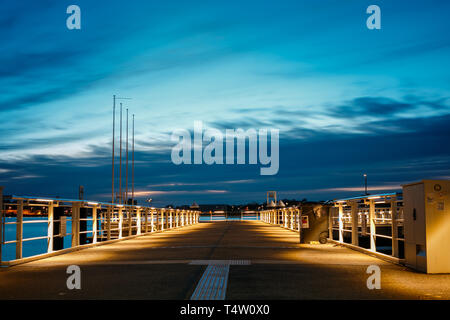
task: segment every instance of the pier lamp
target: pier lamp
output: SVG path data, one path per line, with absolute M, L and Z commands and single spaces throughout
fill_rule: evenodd
M 365 191 L 365 195 L 368 195 L 367 188 L 367 174 L 362 175 L 364 176 Z

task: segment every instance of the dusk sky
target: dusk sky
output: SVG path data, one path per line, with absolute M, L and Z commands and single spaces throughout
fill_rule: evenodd
M 152 198 L 155 206 L 171 204 L 264 202 L 267 190 L 277 190 L 279 198 L 321 200 L 360 195 L 363 191 L 363 174 L 367 173 L 370 193 L 400 191 L 400 185 L 419 179 L 450 179 L 450 36 L 450 1 L 383 1 L 379 0 L 303 1 L 71 1 L 2 1 L 0 15 L 0 137 L 0 185 L 5 186 L 5 194 L 77 198 L 79 185 L 84 185 L 87 199 L 109 201 L 111 191 L 112 95 L 133 98 L 120 101 L 136 115 L 136 147 L 135 188 L 140 199 Z M 192 131 L 196 119 L 208 127 L 220 129 L 277 128 L 280 133 L 279 170 L 276 176 L 260 176 L 260 165 L 174 165 L 171 160 L 171 150 L 175 143 L 169 138 L 175 129 L 182 128 Z M 368 30 L 366 8 L 373 3 L 381 7 L 381 30 Z M 81 30 L 68 30 L 66 9 L 71 3 L 81 7 Z

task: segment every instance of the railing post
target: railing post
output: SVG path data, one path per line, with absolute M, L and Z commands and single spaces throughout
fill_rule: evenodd
M 162 225 L 164 230 L 168 229 L 167 218 L 168 211 L 164 210 L 163 210 L 161 215 L 162 219 Z
M 119 239 L 123 237 L 123 211 L 122 207 L 119 207 L 118 211 L 119 215 L 119 219 L 118 224 L 119 232 L 118 237 Z
M 164 229 L 164 213 L 165 213 L 164 209 L 161 209 L 160 212 L 160 230 L 163 231 Z
M 152 232 L 156 231 L 155 220 L 155 209 L 151 208 L 150 211 L 151 220 L 150 218 L 151 232 Z M 157 219 L 157 214 L 156 217 Z
M 137 215 L 136 219 L 137 229 L 136 234 L 139 235 L 141 234 L 141 209 L 137 208 L 135 208 L 136 210 L 136 217 Z
M 351 201 L 351 209 L 352 229 L 352 245 L 358 246 L 359 244 L 358 222 L 358 206 L 356 202 L 357 201 Z
M 334 213 L 335 209 L 334 204 L 331 206 L 330 206 L 328 211 L 329 213 L 328 219 L 329 231 L 329 239 L 333 240 L 333 233 Z
M 391 198 L 391 217 L 392 229 L 391 233 L 392 237 L 392 256 L 399 258 L 398 237 L 398 232 L 397 211 L 397 200 L 395 196 Z
M 80 207 L 79 203 L 72 203 L 72 238 L 71 247 L 75 247 L 79 245 L 80 237 L 79 228 L 80 220 Z
M 287 227 L 288 229 L 288 216 L 289 210 L 287 207 L 285 210 L 284 221 L 283 221 L 286 229 Z
M 300 209 L 298 211 L 298 224 L 297 229 L 299 233 L 299 243 L 302 243 L 302 236 L 301 215 L 302 213 Z
M 294 230 L 295 230 L 295 208 L 293 208 L 291 214 L 292 214 L 291 221 L 291 229 Z
M 126 212 L 128 216 L 128 232 L 127 236 L 131 236 L 133 232 L 133 221 L 134 207 L 126 207 Z
M 292 225 L 293 219 L 292 221 L 293 213 L 293 208 L 288 208 L 287 211 L 288 209 L 287 220 L 287 228 L 291 230 L 292 230 L 293 224 Z
M 47 251 L 48 253 L 53 252 L 53 247 L 54 227 L 54 209 L 53 202 L 50 202 L 48 205 L 48 226 L 47 237 L 48 235 L 47 242 Z
M 159 211 L 158 209 L 154 209 L 154 218 L 155 220 L 154 225 L 154 229 L 155 231 L 159 231 L 160 220 L 159 219 Z
M 110 240 L 111 238 L 111 221 L 114 210 L 114 205 L 112 205 L 108 208 L 106 216 L 107 237 L 107 240 Z
M 373 199 L 370 199 L 369 202 L 369 212 L 370 232 L 370 250 L 376 252 L 376 241 L 375 236 L 376 232 L 375 217 L 375 204 Z
M 186 210 L 183 210 L 181 214 L 181 226 L 184 226 L 184 218 Z
M 178 209 L 177 208 L 175 215 L 176 215 L 175 220 L 175 224 L 177 228 L 179 225 L 179 214 L 180 210 Z
M 92 224 L 92 232 L 93 236 L 92 243 L 97 243 L 98 239 L 98 222 L 97 215 L 98 209 L 97 205 L 94 205 L 92 209 L 92 217 L 93 221 Z
M 22 253 L 23 225 L 23 200 L 18 200 L 17 212 L 16 227 L 16 259 L 21 259 L 22 257 Z
M 343 207 L 342 203 L 339 203 L 339 212 L 338 219 L 339 237 L 339 242 L 343 243 L 344 242 L 343 235 Z
M 144 208 L 145 222 L 145 233 L 149 232 L 148 231 L 148 208 Z
M 166 211 L 165 216 L 165 227 L 166 229 L 170 229 L 170 222 L 169 220 L 171 209 L 170 209 Z
M 165 215 L 166 219 L 165 220 L 165 225 L 166 229 L 170 229 L 170 215 L 171 209 L 167 210 Z

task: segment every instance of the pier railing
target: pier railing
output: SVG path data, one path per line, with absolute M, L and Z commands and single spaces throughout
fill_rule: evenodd
M 10 265 L 47 256 L 79 249 L 85 247 L 116 241 L 149 233 L 162 231 L 198 223 L 200 211 L 153 207 L 68 199 L 36 197 L 14 196 L 4 197 L 0 189 L 0 261 L 2 265 Z M 39 245 L 30 246 L 30 248 L 24 256 L 24 247 L 32 243 Z
M 287 229 L 294 231 L 300 231 L 301 225 L 301 218 L 302 212 L 301 208 L 295 207 L 287 207 L 283 208 L 277 208 L 265 210 L 260 211 L 260 220 L 267 223 L 272 224 L 278 225 Z
M 340 244 L 345 244 L 372 252 L 400 259 L 404 258 L 403 209 L 403 200 L 402 193 L 384 193 L 386 194 L 371 195 L 330 201 L 332 207 L 329 216 L 329 239 Z

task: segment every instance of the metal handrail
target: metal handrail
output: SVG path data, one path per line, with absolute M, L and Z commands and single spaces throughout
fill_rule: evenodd
M 147 206 L 127 205 L 69 199 L 15 196 L 4 199 L 11 202 L 6 202 L 3 206 L 14 206 L 19 220 L 6 222 L 2 216 L 1 226 L 4 230 L 5 225 L 16 225 L 16 231 L 17 239 L 4 241 L 5 233 L 3 231 L 0 246 L 12 244 L 16 244 L 16 259 L 22 259 L 22 243 L 30 241 L 47 239 L 49 242 L 47 250 L 54 253 L 53 246 L 50 242 L 53 238 L 72 236 L 71 247 L 76 247 L 80 245 L 80 235 L 84 234 L 91 235 L 93 243 L 97 242 L 99 237 L 103 239 L 120 239 L 124 236 L 135 235 L 170 229 L 181 226 L 187 226 L 193 223 L 197 223 L 200 212 L 193 210 L 184 210 L 178 209 L 170 210 Z M 72 207 L 65 221 L 72 223 L 72 233 L 54 234 L 50 224 L 61 223 L 64 219 L 53 219 L 54 207 Z M 42 220 L 25 220 L 23 214 L 23 208 L 31 206 L 47 207 L 47 214 L 41 217 L 48 217 Z M 27 225 L 38 224 L 48 224 L 47 235 L 24 238 L 23 235 Z M 80 218 L 78 208 L 88 208 L 92 211 L 88 217 Z M 81 221 L 93 223 L 86 226 L 86 230 L 79 230 Z M 172 217 L 165 216 L 170 212 Z

